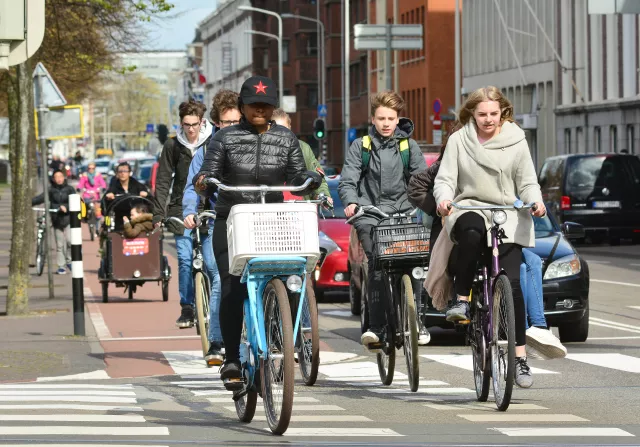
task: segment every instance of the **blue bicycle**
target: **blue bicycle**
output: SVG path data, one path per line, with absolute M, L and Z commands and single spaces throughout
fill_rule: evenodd
M 302 191 L 311 183 L 311 178 L 299 187 L 285 186 L 278 187 L 262 186 L 231 187 L 211 178 L 205 182 L 216 185 L 221 190 L 241 192 L 259 192 L 261 197 L 261 204 L 241 204 L 233 206 L 227 219 L 227 232 L 229 256 L 229 273 L 243 277 L 241 281 L 247 284 L 248 296 L 244 304 L 244 318 L 240 349 L 240 357 L 243 378 L 224 382 L 227 389 L 233 389 L 237 414 L 241 422 L 250 422 L 254 417 L 258 395 L 262 396 L 268 425 L 274 434 L 282 434 L 287 430 L 291 417 L 294 393 L 294 351 L 298 351 L 299 366 L 310 365 L 314 382 L 317 374 L 318 355 L 317 314 L 306 275 L 313 270 L 320 255 L 317 219 L 317 205 L 313 203 L 264 203 L 267 192 Z

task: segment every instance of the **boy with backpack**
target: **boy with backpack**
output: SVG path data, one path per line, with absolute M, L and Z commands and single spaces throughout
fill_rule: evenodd
M 372 125 L 368 134 L 355 140 L 347 151 L 338 190 L 348 218 L 354 215 L 356 206 L 363 205 L 374 205 L 386 213 L 406 212 L 412 209 L 407 196 L 407 186 L 411 176 L 428 168 L 417 142 L 410 138 L 414 129 L 413 122 L 407 118 L 399 118 L 399 114 L 405 107 L 405 103 L 400 95 L 392 91 L 384 91 L 373 96 L 371 102 Z M 379 223 L 377 219 L 365 214 L 353 222 L 359 240 L 368 259 L 368 295 L 370 328 L 362 334 L 361 341 L 364 346 L 385 344 L 386 340 L 385 287 L 383 283 L 381 270 L 375 268 L 373 261 L 372 229 Z

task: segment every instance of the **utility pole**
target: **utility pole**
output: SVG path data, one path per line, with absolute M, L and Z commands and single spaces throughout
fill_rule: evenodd
M 345 154 L 349 147 L 349 139 L 348 134 L 350 126 L 350 68 L 349 64 L 350 58 L 350 4 L 349 0 L 344 0 L 344 99 L 343 97 L 344 105 L 344 124 L 345 128 L 344 137 L 344 149 L 343 154 Z
M 455 113 L 457 114 L 461 106 L 461 63 L 460 59 L 461 55 L 460 28 L 460 0 L 455 0 L 455 11 L 454 20 L 455 24 L 454 29 L 455 30 L 454 43 L 455 48 L 454 52 L 455 64 L 455 78 L 454 82 L 455 96 Z

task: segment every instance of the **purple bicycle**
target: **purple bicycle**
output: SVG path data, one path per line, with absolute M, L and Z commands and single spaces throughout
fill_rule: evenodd
M 467 339 L 472 351 L 475 386 L 478 401 L 486 402 L 489 392 L 489 381 L 492 379 L 494 397 L 498 411 L 506 411 L 510 404 L 514 381 L 515 369 L 515 314 L 511 284 L 505 272 L 500 267 L 498 246 L 506 236 L 501 226 L 507 222 L 507 214 L 504 210 L 521 210 L 535 209 L 534 203 L 526 204 L 517 199 L 514 204 L 509 206 L 462 206 L 452 202 L 450 206 L 466 211 L 490 211 L 492 216 L 491 237 L 491 256 L 483 256 L 479 264 L 479 270 L 472 287 L 470 320 L 467 329 Z

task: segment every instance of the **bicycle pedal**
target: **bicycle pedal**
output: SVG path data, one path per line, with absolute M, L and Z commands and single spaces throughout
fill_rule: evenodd
M 223 383 L 225 387 L 228 391 L 236 391 L 241 390 L 244 386 L 244 382 L 242 378 L 232 378 L 228 379 L 224 379 Z
M 470 320 L 458 320 L 460 321 L 456 321 L 455 324 L 460 325 L 466 325 L 470 324 Z

